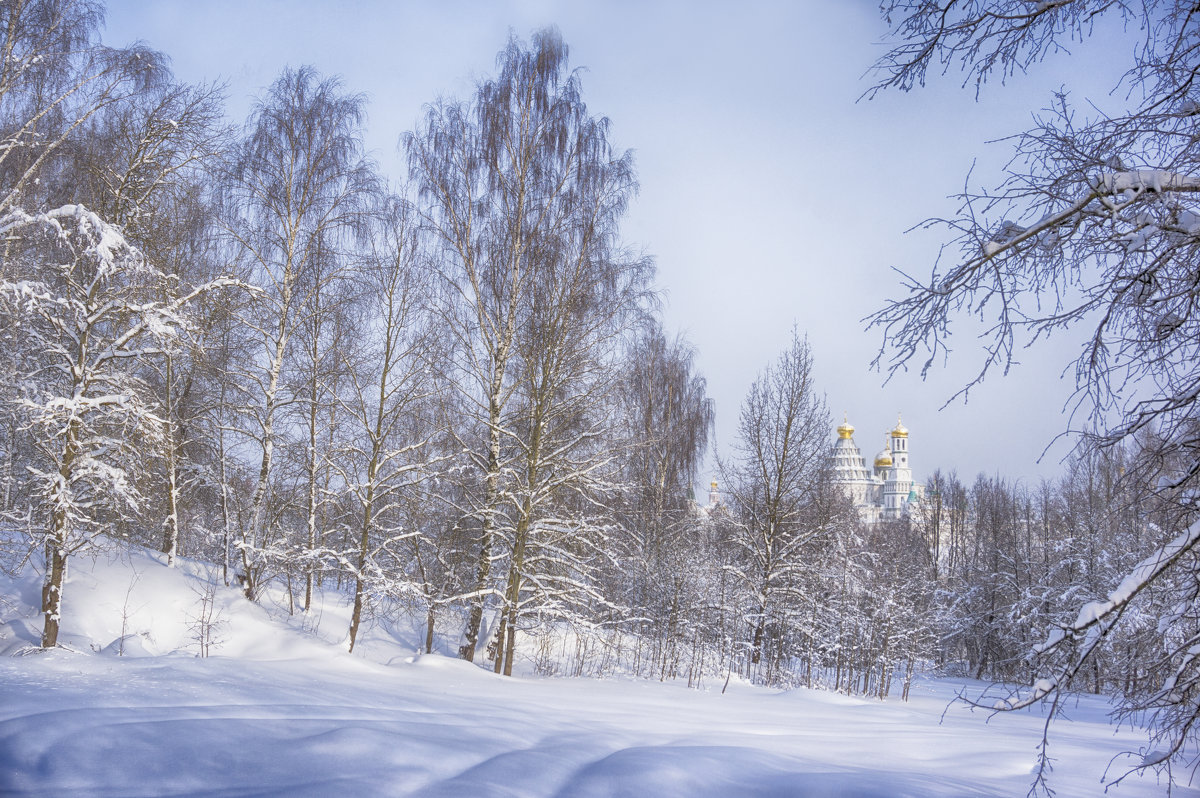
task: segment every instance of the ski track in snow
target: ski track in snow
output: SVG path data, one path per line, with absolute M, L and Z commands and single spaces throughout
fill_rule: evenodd
M 199 563 L 168 571 L 153 554 L 135 553 L 132 560 L 79 561 L 67 590 L 64 636 L 75 650 L 0 657 L 0 796 L 379 796 L 555 798 L 606 796 L 831 796 L 861 798 L 892 796 L 1020 796 L 1030 788 L 1042 720 L 1038 711 L 993 715 L 949 703 L 964 681 L 919 680 L 910 702 L 865 700 L 821 691 L 759 689 L 734 681 L 725 695 L 715 676 L 704 690 L 637 680 L 503 678 L 468 663 L 433 654 L 414 658 L 412 638 L 398 641 L 376 624 L 354 657 L 343 652 L 345 608 L 331 598 L 307 633 L 245 601 L 233 590 L 220 591 L 226 640 L 203 660 L 187 648 L 186 611 L 195 602 Z M 1081 696 L 1051 731 L 1052 785 L 1060 798 L 1102 795 L 1101 777 L 1112 756 L 1146 745 L 1144 731 L 1110 726 L 1104 700 Z M 37 593 L 34 573 L 15 582 L 0 578 L 0 651 L 15 652 L 35 637 L 38 617 L 27 601 Z M 1118 798 L 1165 794 L 1166 786 L 1150 774 L 1129 779 L 1108 793 Z M 123 632 L 138 634 L 121 658 L 109 644 Z M 1200 791 L 1184 785 L 1174 795 L 1200 797 Z M 1126 772 L 1120 759 L 1110 770 L 1110 779 Z M 121 608 L 135 608 L 122 631 Z M 131 590 L 131 566 L 141 574 Z

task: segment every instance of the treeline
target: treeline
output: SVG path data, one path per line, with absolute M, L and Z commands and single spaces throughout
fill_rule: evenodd
M 1140 482 L 1134 459 L 1158 448 L 1148 434 L 1138 444 L 1102 449 L 1070 459 L 1061 478 L 1030 486 L 981 475 L 969 487 L 953 475 L 937 473 L 929 480 L 926 506 L 916 525 L 933 550 L 937 639 L 932 651 L 936 662 L 972 677 L 1028 684 L 1068 663 L 1073 688 L 1124 695 L 1133 707 L 1154 709 L 1164 682 L 1175 672 L 1178 653 L 1192 645 L 1197 628 L 1193 607 L 1196 582 L 1165 579 L 1153 587 L 1144 587 L 1148 569 L 1139 566 L 1147 552 L 1163 547 L 1196 520 L 1178 501 L 1172 490 Z M 1067 652 L 1039 653 L 1104 607 L 1112 594 L 1128 602 L 1120 622 L 1100 625 Z M 1160 622 L 1171 617 L 1173 626 Z
M 309 67 L 284 71 L 262 95 L 242 129 L 226 126 L 219 87 L 177 84 L 156 52 L 100 45 L 101 7 L 87 2 L 29 0 L 0 9 L 5 57 L 0 68 L 0 183 L 2 368 L 15 377 L 0 388 L 2 506 L 6 525 L 45 559 L 43 647 L 57 644 L 70 556 L 119 539 L 212 560 L 254 600 L 271 584 L 285 589 L 295 610 L 308 610 L 321 587 L 344 591 L 354 607 L 347 643 L 353 650 L 364 615 L 387 604 L 425 613 L 431 638 L 437 622 L 462 625 L 461 657 L 473 659 L 486 645 L 498 671 L 511 671 L 516 635 L 560 621 L 586 627 L 624 616 L 625 583 L 648 570 L 635 563 L 692 531 L 686 494 L 708 442 L 712 409 L 686 343 L 662 331 L 651 286 L 652 262 L 621 243 L 618 226 L 636 186 L 631 155 L 612 146 L 608 121 L 589 112 L 557 32 L 539 31 L 528 45 L 512 38 L 470 100 L 433 102 L 418 127 L 401 137 L 410 170 L 404 185 L 389 184 L 363 150 L 364 99 Z
M 650 260 L 620 241 L 619 223 L 637 187 L 631 155 L 612 146 L 608 119 L 590 113 L 557 32 L 539 31 L 528 44 L 512 38 L 470 99 L 431 102 L 418 126 L 400 137 L 409 168 L 403 184 L 389 183 L 363 150 L 364 99 L 309 67 L 281 72 L 239 129 L 225 123 L 220 87 L 175 82 L 158 52 L 101 45 L 102 6 L 77 0 L 28 0 L 0 8 L 4 58 L 0 66 L 0 228 L 5 234 L 0 274 L 0 383 L 0 503 L 9 565 L 30 556 L 44 569 L 42 646 L 54 646 L 71 605 L 65 590 L 72 556 L 125 541 L 220 563 L 224 579 L 256 601 L 269 586 L 283 590 L 294 612 L 308 610 L 318 589 L 341 591 L 354 606 L 346 643 L 353 649 L 366 614 L 399 608 L 427 619 L 427 646 L 439 624 L 469 661 L 486 655 L 498 672 L 511 672 L 517 636 L 567 628 L 595 643 L 609 630 L 659 635 L 654 663 L 674 662 L 679 641 L 695 642 L 693 607 L 712 615 L 713 597 L 690 577 L 706 568 L 716 532 L 688 496 L 711 432 L 712 408 L 688 344 L 665 333 L 658 316 Z M 721 659 L 747 634 L 745 585 L 732 581 L 720 603 Z

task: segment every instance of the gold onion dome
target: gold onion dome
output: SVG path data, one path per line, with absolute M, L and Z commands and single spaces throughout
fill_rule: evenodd
M 904 427 L 898 414 L 897 426 L 892 430 L 891 435 L 898 438 L 904 438 L 908 437 L 908 430 Z
M 853 426 L 848 423 L 848 417 L 844 416 L 844 423 L 837 427 L 837 432 L 840 439 L 851 439 L 855 430 Z
M 877 455 L 874 461 L 874 465 L 876 468 L 885 467 L 889 467 L 893 465 L 893 461 L 889 450 L 886 448 Z

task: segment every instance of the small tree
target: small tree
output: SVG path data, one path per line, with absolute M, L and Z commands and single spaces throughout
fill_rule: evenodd
M 144 261 L 115 229 L 81 206 L 67 206 L 35 216 L 14 209 L 0 219 L 0 235 L 9 237 L 9 263 L 15 273 L 0 280 L 0 315 L 22 333 L 17 343 L 37 353 L 35 370 L 19 376 L 22 394 L 20 407 L 27 433 L 35 440 L 40 462 L 32 468 L 37 509 L 47 524 L 38 538 L 46 554 L 46 575 L 43 591 L 43 648 L 57 645 L 68 556 L 97 543 L 97 537 L 115 519 L 136 513 L 140 499 L 131 475 L 142 467 L 137 444 L 160 436 L 162 427 L 146 384 L 132 367 L 173 347 L 186 323 L 183 312 L 192 299 L 215 285 L 209 283 L 169 302 L 157 301 L 158 291 L 168 277 Z
M 796 590 L 807 564 L 806 548 L 813 539 L 829 531 L 829 526 L 811 512 L 825 461 L 831 420 L 823 396 L 817 393 L 812 376 L 813 360 L 807 341 L 793 331 L 791 344 L 753 384 L 740 410 L 736 458 L 721 466 L 734 512 L 733 543 L 741 553 L 732 569 L 745 588 L 750 604 L 747 614 L 751 629 L 750 654 L 752 665 L 760 664 L 768 631 L 787 624 L 789 611 L 796 606 Z
M 197 596 L 198 604 L 195 614 L 189 616 L 188 628 L 197 647 L 197 657 L 207 658 L 212 648 L 220 646 L 226 640 L 221 636 L 227 624 L 220 608 L 216 606 L 219 585 L 214 581 L 206 580 L 199 585 L 192 587 L 192 592 Z

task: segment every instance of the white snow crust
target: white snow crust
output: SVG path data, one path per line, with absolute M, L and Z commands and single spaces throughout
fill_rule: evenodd
M 15 798 L 39 796 L 507 796 L 519 798 L 562 796 L 850 796 L 869 798 L 1025 795 L 1030 786 L 1043 720 L 1039 709 L 992 716 L 952 701 L 957 691 L 984 687 L 960 680 L 922 679 L 909 702 L 856 699 L 822 691 L 760 689 L 733 680 L 722 695 L 723 673 L 694 691 L 681 684 L 638 681 L 538 678 L 529 671 L 509 679 L 444 655 L 414 655 L 421 631 L 402 622 L 374 620 L 352 656 L 345 653 L 348 607 L 331 595 L 310 616 L 288 616 L 277 594 L 274 607 L 248 603 L 235 589 L 219 588 L 215 605 L 220 620 L 210 658 L 198 658 L 190 629 L 212 567 L 182 559 L 170 570 L 163 555 L 139 551 L 121 557 L 73 560 L 62 637 L 68 648 L 38 652 L 40 577 L 28 566 L 18 579 L 0 578 L 0 792 Z M 1108 761 L 1125 750 L 1136 753 L 1108 770 L 1111 780 L 1148 755 L 1144 730 L 1110 726 L 1106 700 L 1080 696 L 1051 731 L 1052 785 L 1059 797 L 1102 795 Z M 1129 779 L 1107 794 L 1120 798 L 1166 794 L 1151 773 Z M 1200 796 L 1187 786 L 1175 788 L 1175 796 Z

